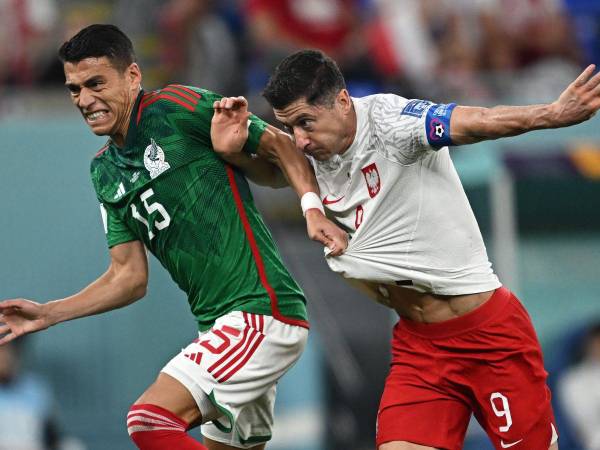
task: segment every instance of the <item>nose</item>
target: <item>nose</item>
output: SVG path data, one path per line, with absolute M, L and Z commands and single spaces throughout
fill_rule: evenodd
M 90 108 L 93 103 L 94 103 L 95 99 L 91 91 L 85 87 L 81 89 L 81 90 L 78 97 L 78 104 L 79 108 L 84 109 L 86 110 Z
M 297 149 L 304 151 L 310 142 L 310 140 L 307 133 L 301 129 L 295 128 L 294 131 L 294 137 Z

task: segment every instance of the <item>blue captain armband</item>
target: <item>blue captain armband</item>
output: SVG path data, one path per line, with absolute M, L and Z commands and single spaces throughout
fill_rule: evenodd
M 428 142 L 430 146 L 436 149 L 439 149 L 445 146 L 453 145 L 450 133 L 450 120 L 453 109 L 457 106 L 455 102 L 448 104 L 434 104 L 429 107 L 425 120 L 426 133 Z

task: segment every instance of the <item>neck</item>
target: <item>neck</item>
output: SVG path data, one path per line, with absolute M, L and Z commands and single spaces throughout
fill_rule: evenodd
M 348 131 L 347 135 L 343 137 L 342 141 L 343 143 L 342 150 L 339 154 L 344 154 L 350 147 L 354 141 L 356 136 L 357 126 L 357 116 L 355 108 L 353 102 L 351 108 L 346 119 L 348 123 Z
M 112 141 L 119 147 L 123 147 L 125 144 L 128 130 L 135 103 L 136 103 L 137 97 L 140 91 L 138 90 L 129 100 L 125 113 L 122 118 L 119 122 L 116 133 L 110 136 Z

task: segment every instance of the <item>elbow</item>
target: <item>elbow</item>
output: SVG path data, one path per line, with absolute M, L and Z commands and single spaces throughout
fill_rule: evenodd
M 146 295 L 147 291 L 147 283 L 148 281 L 147 274 L 136 272 L 130 272 L 122 274 L 125 281 L 122 285 L 124 294 L 125 303 L 130 304 L 142 298 Z
M 139 283 L 132 287 L 130 296 L 132 302 L 136 301 L 142 298 L 146 295 L 147 291 L 147 283 Z

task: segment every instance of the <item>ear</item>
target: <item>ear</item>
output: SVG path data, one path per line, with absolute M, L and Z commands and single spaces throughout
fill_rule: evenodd
M 138 64 L 134 62 L 126 70 L 126 75 L 129 79 L 132 86 L 138 89 L 141 85 L 142 79 L 142 74 Z
M 348 91 L 345 89 L 341 89 L 336 98 L 336 102 L 342 110 L 343 113 L 347 113 L 352 110 L 352 101 Z

